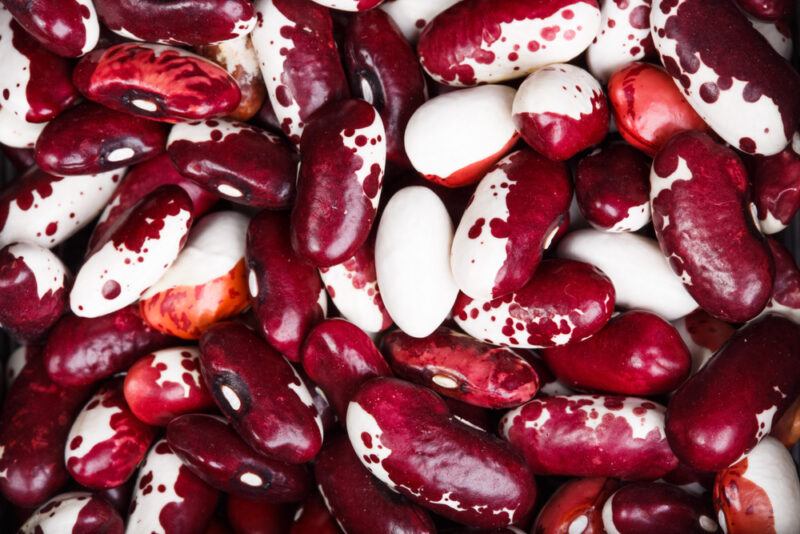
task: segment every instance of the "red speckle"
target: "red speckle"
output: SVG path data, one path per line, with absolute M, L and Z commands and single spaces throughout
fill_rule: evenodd
M 211 131 L 210 138 L 214 141 L 219 141 L 223 138 L 222 133 L 220 130 L 215 129 Z
M 478 218 L 471 227 L 468 232 L 468 237 L 471 239 L 475 239 L 480 235 L 482 231 L 482 227 L 485 222 L 485 218 Z
M 568 10 L 563 11 L 562 16 L 564 19 L 569 20 L 573 18 L 574 17 L 574 13 L 572 10 L 566 9 Z
M 512 61 L 517 61 L 519 57 L 517 53 L 515 52 L 511 52 L 508 56 L 508 60 L 514 62 Z
M 742 151 L 752 153 L 756 151 L 757 146 L 754 140 L 748 137 L 745 137 L 740 139 L 739 143 L 739 147 Z
M 502 219 L 497 218 L 493 218 L 490 222 L 490 227 L 492 236 L 499 239 L 508 238 L 510 235 L 510 229 L 506 221 Z
M 370 434 L 366 432 L 361 432 L 361 437 L 362 441 L 367 448 L 372 448 L 372 438 Z
M 535 52 L 539 50 L 540 46 L 538 42 L 536 41 L 530 41 L 527 46 L 527 47 L 531 52 Z
M 572 40 L 575 36 L 576 34 L 574 30 L 567 30 L 564 34 L 564 38 L 569 41 L 570 40 Z
M 426 21 L 423 19 L 418 19 L 415 23 L 416 28 L 421 29 L 426 25 Z
M 355 139 L 355 144 L 360 147 L 365 146 L 367 142 L 367 137 L 363 135 L 358 135 Z
M 547 41 L 554 41 L 557 35 L 560 30 L 560 26 L 549 26 L 542 29 L 540 33 L 542 38 Z
M 56 222 L 50 222 L 45 229 L 45 233 L 47 236 L 51 236 L 55 234 L 57 231 L 57 227 L 58 223 Z
M 610 28 L 614 28 L 616 25 L 616 21 L 613 19 L 608 19 L 608 27 Z
M 276 89 L 276 99 L 281 106 L 285 107 L 289 107 L 292 103 L 292 99 L 286 86 L 280 84 Z
M 3 98 L 6 100 L 8 100 L 10 96 L 10 93 L 8 89 L 7 88 L 3 90 Z
M 326 290 L 332 299 L 335 299 L 335 291 L 333 287 L 329 285 L 327 285 L 326 288 Z
M 374 199 L 380 191 L 381 185 L 382 170 L 381 165 L 374 162 L 370 168 L 370 172 L 364 180 L 363 185 L 363 189 L 368 198 Z
M 111 300 L 119 296 L 121 292 L 121 287 L 119 283 L 113 280 L 107 280 L 103 286 L 101 292 L 104 298 Z
M 69 448 L 70 446 L 70 450 L 75 450 L 81 445 L 82 441 L 82 436 L 76 436 L 70 443 Z

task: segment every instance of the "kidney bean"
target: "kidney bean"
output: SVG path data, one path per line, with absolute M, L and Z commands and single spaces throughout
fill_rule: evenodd
M 387 13 L 396 24 L 407 41 L 412 44 L 416 44 L 420 34 L 425 26 L 440 13 L 454 4 L 459 0 L 390 0 L 384 2 L 379 6 L 381 10 Z
M 458 293 L 449 265 L 449 252 L 452 244 L 453 226 L 444 204 L 430 189 L 418 186 L 402 188 L 390 200 L 386 206 L 378 226 L 375 249 L 375 265 L 382 298 L 387 310 L 394 321 L 403 331 L 414 337 L 425 337 L 438 327 L 448 314 Z
M 34 346 L 21 345 L 12 351 L 5 362 L 5 390 L 7 391 L 19 375 L 29 359 L 36 357 L 40 354 L 38 347 Z
M 362 100 L 347 100 L 333 103 L 319 110 L 304 130 L 300 144 L 301 159 L 297 179 L 297 196 L 291 216 L 291 240 L 293 248 L 298 254 L 317 266 L 326 267 L 346 261 L 364 244 L 372 227 L 381 193 L 386 157 L 386 135 L 381 117 L 371 105 Z
M 696 308 L 697 304 L 686 290 L 678 277 L 670 268 L 660 251 L 656 241 L 636 234 L 628 233 L 610 233 L 589 229 L 573 231 L 564 238 L 558 247 L 558 256 L 589 263 L 596 266 L 611 279 L 614 287 L 617 305 L 631 309 L 640 308 L 658 314 L 668 320 L 675 320 L 687 314 Z
M 142 316 L 147 323 L 159 331 L 185 339 L 197 339 L 207 327 L 216 322 L 238 314 L 249 306 L 245 258 L 245 240 L 249 218 L 232 210 L 213 213 L 203 218 L 192 230 L 185 246 L 173 264 L 159 280 L 142 294 L 139 305 Z
M 638 151 L 627 144 L 615 143 L 596 150 L 579 161 L 575 178 L 575 189 L 577 201 L 582 215 L 595 229 L 611 232 L 626 232 L 637 231 L 650 222 L 649 186 L 650 163 L 647 158 Z
M 332 437 L 323 448 L 314 466 L 314 470 L 319 490 L 327 508 L 336 519 L 342 530 L 352 534 L 370 534 L 376 532 L 431 533 L 437 532 L 434 524 L 426 511 L 393 494 L 385 485 L 377 480 L 362 465 L 348 439 L 346 434 L 341 433 Z
M 289 463 L 302 463 L 311 460 L 320 449 L 323 438 L 323 426 L 314 406 L 312 397 L 302 379 L 284 357 L 268 346 L 244 325 L 236 323 L 220 323 L 206 331 L 200 341 L 202 374 L 206 384 L 219 407 L 247 443 L 261 453 Z
M 648 400 L 632 397 L 592 395 L 569 395 L 536 399 L 507 413 L 500 421 L 500 434 L 517 450 L 521 453 L 536 474 L 575 476 L 602 476 L 634 480 L 652 480 L 662 477 L 677 467 L 678 460 L 670 449 L 664 430 L 664 407 Z
M 351 258 L 339 264 L 319 269 L 320 276 L 327 292 L 342 316 L 366 332 L 379 332 L 387 328 L 393 323 L 385 307 L 377 282 L 375 262 L 375 232 L 372 232 L 365 242 Z
M 70 492 L 57 495 L 34 511 L 30 517 L 19 529 L 20 534 L 48 533 L 53 532 L 74 533 L 95 532 L 107 534 L 122 534 L 124 530 L 124 523 L 118 512 L 108 503 L 104 499 L 87 492 Z
M 586 50 L 586 60 L 589 71 L 604 84 L 616 70 L 653 53 L 654 49 L 649 23 L 651 4 L 651 0 L 635 0 L 624 2 L 602 2 L 600 7 L 602 20 L 599 33 Z
M 608 322 L 614 309 L 615 292 L 610 279 L 596 267 L 578 261 L 549 259 L 541 262 L 532 279 L 520 290 L 492 300 L 473 300 L 461 293 L 453 308 L 453 316 L 458 325 L 471 336 L 489 343 L 520 348 L 539 348 L 557 346 L 584 339 L 596 333 Z M 563 290 L 567 286 L 571 287 L 569 293 Z
M 521 289 L 530 279 L 539 264 L 544 250 L 548 248 L 567 214 L 572 193 L 572 187 L 566 166 L 549 160 L 530 150 L 520 150 L 511 154 L 496 164 L 480 182 L 463 215 L 454 236 L 450 259 L 452 272 L 459 289 L 471 297 L 479 299 L 496 298 Z
M 741 460 L 717 473 L 714 489 L 714 506 L 719 515 L 719 520 L 725 532 L 731 534 L 742 534 L 750 532 L 765 532 L 784 533 L 797 532 L 800 527 L 800 485 L 795 465 L 789 452 L 776 440 L 767 436 Z
M 390 378 L 375 378 L 363 386 L 349 405 L 347 416 L 347 429 L 351 444 L 363 465 L 377 478 L 412 501 L 451 520 L 487 529 L 507 525 L 524 518 L 532 508 L 536 492 L 532 475 L 522 461 L 496 438 L 453 419 L 445 403 L 437 396 L 425 388 Z
M 659 316 L 645 311 L 633 310 L 612 318 L 604 328 L 586 340 L 564 346 L 545 349 L 541 353 L 548 366 L 561 381 L 570 388 L 626 395 L 651 396 L 669 392 L 677 388 L 689 375 L 691 364 L 691 355 L 675 328 Z
M 175 260 L 184 244 L 192 221 L 192 201 L 182 188 L 174 184 L 156 189 L 135 205 L 110 233 L 108 240 L 91 253 L 77 274 L 70 296 L 71 309 L 76 315 L 84 317 L 96 317 L 116 311 L 138 300 L 142 292 L 157 282 Z
M 173 184 L 178 185 L 190 196 L 193 206 L 193 214 L 196 219 L 210 209 L 218 198 L 212 193 L 207 191 L 192 181 L 179 174 L 166 154 L 162 154 L 132 167 L 122 180 L 114 192 L 100 216 L 89 241 L 88 250 L 93 250 L 101 243 L 107 240 L 118 219 L 127 213 L 131 207 L 160 186 Z
M 608 497 L 620 485 L 616 480 L 604 478 L 583 478 L 568 481 L 558 488 L 541 510 L 531 531 L 537 534 L 604 534 L 602 515 L 602 506 Z
M 765 306 L 771 293 L 774 275 L 774 266 L 765 241 L 755 226 L 749 205 L 747 174 L 743 164 L 732 150 L 717 144 L 706 133 L 688 132 L 673 137 L 661 150 L 653 162 L 650 193 L 654 228 L 664 255 L 689 292 L 705 310 L 715 317 L 732 322 L 743 322 L 756 316 Z
M 124 384 L 124 397 L 131 411 L 142 421 L 150 425 L 165 426 L 174 418 L 183 414 L 200 411 L 204 411 L 213 406 L 213 401 L 200 374 L 199 349 L 192 347 L 174 347 L 153 352 L 141 358 L 128 369 Z
M 233 77 L 240 89 L 242 94 L 238 107 L 227 116 L 232 120 L 245 121 L 254 117 L 265 102 L 266 96 L 266 87 L 262 78 L 257 56 L 249 35 L 244 35 L 239 37 L 218 43 L 199 46 L 195 49 L 199 54 L 222 66 Z
M 301 352 L 303 368 L 311 380 L 323 390 L 326 398 L 330 400 L 340 420 L 344 422 L 348 404 L 364 381 L 377 376 L 390 376 L 391 372 L 388 365 L 368 335 L 354 324 L 341 319 L 330 319 L 320 323 L 309 332 Z
M 282 214 L 264 211 L 251 220 L 247 234 L 246 256 L 249 270 L 248 284 L 251 300 L 261 333 L 270 344 L 292 361 L 299 361 L 300 346 L 308 331 L 318 322 L 325 318 L 327 303 L 325 293 L 316 270 L 296 254 L 290 244 L 288 217 Z
M 337 526 L 333 515 L 329 512 L 318 493 L 315 494 L 306 499 L 297 510 L 288 534 L 341 534 L 342 532 Z
M 142 319 L 136 306 L 129 306 L 110 314 L 95 318 L 85 318 L 69 315 L 62 318 L 54 327 L 48 337 L 44 350 L 44 356 L 49 376 L 54 382 L 67 386 L 79 386 L 93 384 L 118 372 L 125 370 L 142 354 L 171 345 L 172 339 L 150 328 Z
M 162 439 L 154 444 L 140 469 L 130 507 L 126 532 L 131 534 L 141 532 L 201 532 L 212 516 L 218 499 L 218 492 L 196 477 L 191 471 L 170 448 L 166 440 Z
M 126 403 L 122 387 L 123 379 L 115 379 L 104 386 L 94 395 L 82 409 L 73 422 L 66 441 L 65 456 L 66 467 L 72 477 L 80 484 L 89 488 L 109 488 L 121 485 L 131 477 L 145 456 L 155 436 L 155 429 L 137 419 Z
M 292 523 L 293 513 L 292 507 L 280 504 L 266 502 L 262 500 L 246 498 L 231 494 L 226 497 L 226 516 L 234 534 L 272 534 L 284 532 L 288 532 Z M 321 504 L 323 511 L 325 506 Z
M 374 9 L 354 16 L 346 28 L 344 46 L 345 64 L 353 95 L 362 98 L 374 106 L 380 115 L 386 132 L 387 162 L 402 168 L 410 168 L 410 162 L 406 154 L 404 144 L 404 134 L 408 121 L 415 110 L 426 101 L 426 85 L 415 52 L 400 32 L 398 27 L 384 11 Z
M 800 271 L 791 254 L 777 241 L 773 239 L 767 240 L 776 268 L 775 281 L 771 298 L 763 313 L 778 313 L 800 324 Z
M 693 533 L 700 534 L 718 531 L 719 527 L 710 515 L 705 502 L 671 485 L 651 482 L 640 482 L 624 486 L 611 495 L 605 503 L 602 513 L 604 529 L 611 534 L 646 534 L 657 531 L 666 534 L 684 534 Z
M 778 154 L 766 157 L 756 157 L 753 162 L 753 169 L 750 175 L 752 180 L 754 202 L 757 209 L 759 227 L 764 234 L 774 234 L 786 228 L 800 207 L 800 156 L 790 146 Z
M 795 132 L 800 112 L 800 76 L 775 52 L 731 2 L 723 0 L 655 0 L 651 17 L 651 30 L 655 46 L 663 63 L 685 97 L 717 134 L 733 146 L 752 154 L 771 155 L 782 151 Z
M 514 123 L 522 138 L 538 152 L 552 160 L 562 161 L 570 158 L 579 152 L 602 141 L 608 132 L 609 124 L 608 106 L 600 84 L 586 70 L 567 64 L 556 64 L 544 67 L 531 74 L 520 86 L 515 97 L 512 110 Z
M 790 15 L 793 10 L 792 3 L 788 0 L 735 0 L 739 7 L 751 15 L 760 19 L 767 20 L 775 20 Z
M 39 338 L 52 326 L 65 311 L 70 275 L 60 259 L 48 250 L 32 244 L 18 243 L 6 247 L 0 250 L 0 323 L 4 329 L 18 339 L 31 340 Z
M 224 420 L 212 415 L 190 414 L 181 416 L 168 423 L 166 438 L 171 448 L 191 471 L 210 485 L 224 492 L 271 502 L 290 502 L 302 500 L 312 487 L 306 466 L 289 464 L 263 456 L 252 450 Z
M 128 39 L 176 45 L 201 45 L 225 41 L 249 34 L 255 26 L 255 16 L 252 5 L 245 0 L 215 0 L 199 3 L 183 0 L 166 4 L 157 0 L 95 0 L 98 15 L 103 24 L 114 32 Z
M 441 327 L 423 339 L 416 339 L 400 331 L 392 331 L 382 338 L 382 347 L 394 372 L 399 376 L 428 387 L 446 397 L 451 397 L 467 403 L 493 409 L 514 407 L 530 400 L 538 390 L 539 380 L 534 369 L 520 355 L 509 349 L 494 347 L 445 327 Z
M 94 6 L 92 0 L 44 0 L 32 4 L 23 0 L 4 0 L 3 5 L 20 25 L 47 49 L 56 54 L 67 57 L 78 57 L 92 50 L 97 43 L 100 30 Z
M 673 82 L 669 74 L 660 67 L 646 63 L 634 62 L 615 72 L 608 81 L 608 95 L 618 131 L 627 142 L 652 157 L 674 135 L 683 131 L 694 130 L 707 131 L 708 126 L 687 101 Z
M 790 19 L 785 18 L 772 21 L 766 21 L 748 16 L 748 19 L 751 24 L 768 42 L 773 49 L 787 61 L 791 60 L 794 48 L 793 46 L 792 31 L 789 21 Z
M 165 127 L 158 123 L 124 113 L 114 111 L 93 103 L 85 103 L 66 111 L 46 126 L 36 143 L 35 155 L 37 164 L 46 172 L 61 175 L 88 174 L 110 171 L 151 158 L 164 150 L 167 136 Z
M 16 179 L 0 193 L 0 247 L 17 242 L 26 242 L 50 249 L 66 240 L 97 216 L 114 192 L 116 185 L 124 174 L 124 169 L 99 174 L 62 177 L 50 175 L 34 167 Z
M 197 120 L 228 114 L 237 108 L 241 95 L 235 80 L 221 67 L 210 61 L 184 50 L 163 45 L 125 43 L 94 51 L 80 60 L 73 73 L 73 81 L 84 96 L 109 108 L 164 122 L 178 122 L 182 120 Z
M 480 179 L 491 166 L 510 150 L 517 140 L 517 134 L 512 118 L 512 107 L 515 91 L 511 88 L 500 85 L 487 85 L 441 94 L 420 106 L 409 119 L 404 136 L 405 148 L 410 161 L 418 172 L 432 182 L 449 187 L 457 187 L 470 184 Z
M 180 173 L 220 196 L 236 203 L 254 207 L 281 208 L 288 207 L 294 194 L 294 185 L 297 165 L 288 147 L 279 137 L 249 125 L 221 120 L 207 120 L 175 125 L 170 134 L 167 149 L 171 159 Z
M 682 462 L 697 470 L 712 471 L 727 467 L 756 445 L 800 393 L 800 377 L 796 363 L 800 350 L 800 326 L 778 315 L 768 315 L 741 328 L 720 351 L 676 392 L 669 405 L 667 431 L 671 447 Z M 742 386 L 731 389 L 733 382 Z M 746 382 L 742 382 L 743 375 L 747 377 Z
M 297 145 L 304 128 L 312 114 L 325 104 L 347 98 L 349 93 L 347 82 L 334 39 L 331 15 L 329 10 L 309 0 L 256 0 L 255 5 L 258 21 L 252 35 L 252 39 L 259 61 L 268 96 L 283 132 Z
M 1 114 L 10 113 L 21 119 L 34 123 L 45 122 L 54 118 L 77 101 L 80 95 L 71 82 L 71 65 L 69 61 L 56 55 L 43 47 L 32 35 L 25 31 L 5 8 L 0 7 L 0 60 L 4 68 L 3 78 L 0 82 L 0 91 L 4 95 Z
M 37 348 L 35 353 L 29 355 L 27 362 L 6 395 L 0 418 L 0 491 L 5 499 L 17 506 L 29 508 L 38 506 L 56 493 L 67 481 L 69 477 L 64 465 L 64 448 L 72 419 L 90 393 L 86 387 L 69 388 L 60 386 L 49 379 L 43 359 Z
M 599 31 L 601 16 L 596 0 L 526 0 L 522 2 L 511 0 L 469 0 L 458 3 L 439 14 L 423 29 L 417 49 L 422 66 L 435 81 L 449 85 L 473 85 L 483 82 L 497 82 L 523 76 L 545 65 L 566 62 L 577 56 L 587 48 Z
M 727 341 L 736 331 L 731 325 L 713 317 L 700 308 L 674 322 L 673 325 L 689 350 L 692 358 L 691 375 L 695 374 Z

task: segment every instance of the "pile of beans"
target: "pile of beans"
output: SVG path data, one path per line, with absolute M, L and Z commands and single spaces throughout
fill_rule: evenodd
M 800 480 L 790 451 L 800 439 L 800 270 L 780 238 L 800 207 L 800 76 L 791 64 L 793 1 L 776 0 L 0 0 L 0 145 L 19 175 L 0 188 L 0 322 L 14 349 L 4 361 L 0 413 L 0 531 L 49 534 L 398 534 L 448 533 L 617 534 L 800 534 Z

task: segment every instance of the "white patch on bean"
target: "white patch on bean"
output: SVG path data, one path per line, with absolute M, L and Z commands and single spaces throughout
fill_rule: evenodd
M 642 59 L 645 55 L 644 41 L 650 36 L 650 29 L 648 24 L 651 0 L 628 0 L 627 2 L 607 1 L 601 2 L 601 25 L 599 33 L 587 50 L 586 57 L 587 65 L 594 76 L 605 83 L 615 71 L 631 62 Z M 644 20 L 646 27 L 642 29 L 634 27 L 631 21 L 632 13 L 636 10 L 646 9 Z
M 368 280 L 362 284 L 360 280 L 366 276 L 364 272 L 359 273 L 349 268 L 351 259 L 340 264 L 318 270 L 326 288 L 331 288 L 330 296 L 341 315 L 366 332 L 379 332 L 385 325 L 385 311 L 376 302 L 380 293 L 376 278 Z M 359 282 L 354 283 L 357 275 Z
M 95 394 L 79 413 L 72 425 L 66 442 L 65 455 L 65 462 L 69 462 L 70 458 L 82 459 L 91 453 L 92 449 L 102 443 L 113 439 L 116 434 L 115 430 L 111 427 L 111 419 L 114 415 L 122 413 L 122 409 L 116 405 L 109 407 L 103 405 L 103 401 L 109 397 L 110 392 L 106 390 Z M 81 438 L 79 445 L 73 449 L 72 444 L 76 438 Z M 92 403 L 96 404 L 93 408 L 88 408 Z
M 92 494 L 85 492 L 69 492 L 55 496 L 37 508 L 19 529 L 19 534 L 62 534 L 68 532 L 72 532 L 78 521 L 81 511 L 91 502 Z
M 167 534 L 159 518 L 161 511 L 170 503 L 180 504 L 184 499 L 176 493 L 175 488 L 183 463 L 173 452 L 160 453 L 156 452 L 157 447 L 166 445 L 166 441 L 162 439 L 154 444 L 140 469 L 135 486 L 134 498 L 136 505 L 133 511 L 128 518 L 126 534 L 137 534 L 143 532 L 148 532 L 154 534 Z M 152 477 L 143 489 L 142 479 L 146 476 Z M 155 489 L 163 485 L 165 489 L 164 493 Z M 143 492 L 147 487 L 151 488 L 148 493 Z
M 385 446 L 381 440 L 383 433 L 376 419 L 359 404 L 351 401 L 348 406 L 346 418 L 346 425 L 348 436 L 355 452 L 361 462 L 370 472 L 395 492 L 397 485 L 383 466 L 383 461 L 392 454 L 392 450 Z M 367 447 L 361 434 L 366 434 L 372 447 Z M 366 462 L 365 457 L 374 456 L 378 458 L 378 462 L 372 461 Z
M 386 135 L 383 122 L 377 111 L 373 109 L 374 114 L 372 123 L 365 127 L 352 130 L 353 134 L 349 136 L 345 135 L 345 129 L 339 132 L 343 145 L 352 151 L 354 157 L 361 157 L 362 165 L 355 173 L 358 181 L 362 188 L 366 179 L 372 172 L 373 165 L 379 165 L 380 173 L 377 181 L 382 184 L 384 171 L 386 163 Z M 381 187 L 374 198 L 369 199 L 373 209 L 377 209 L 380 198 Z M 356 139 L 367 139 L 365 143 L 361 145 L 357 143 Z
M 319 413 L 318 413 L 311 394 L 305 384 L 305 383 L 294 367 L 286 359 L 286 363 L 290 368 L 295 376 L 296 382 L 292 382 L 286 385 L 296 395 L 301 402 L 313 412 L 315 422 L 319 431 L 320 441 L 324 440 L 324 430 L 322 420 Z
M 166 383 L 178 384 L 182 389 L 184 398 L 188 398 L 191 394 L 193 389 L 198 391 L 201 387 L 201 376 L 199 370 L 199 363 L 200 351 L 195 347 L 175 347 L 154 352 L 150 366 L 159 373 L 154 383 L 160 388 L 164 388 Z M 185 359 L 194 362 L 193 368 L 186 368 L 182 364 Z M 193 384 L 188 384 L 184 378 L 188 374 Z
M 538 115 L 548 113 L 556 114 L 577 120 L 590 115 L 601 107 L 600 102 L 592 102 L 599 97 L 603 97 L 603 91 L 598 81 L 586 71 L 573 65 L 565 64 L 554 64 L 541 68 L 529 76 L 520 86 L 515 97 L 512 112 L 515 116 L 524 113 Z

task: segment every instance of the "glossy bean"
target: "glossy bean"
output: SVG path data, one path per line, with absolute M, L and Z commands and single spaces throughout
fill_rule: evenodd
M 586 61 L 590 72 L 604 84 L 615 71 L 633 61 L 637 61 L 654 52 L 649 22 L 651 5 L 651 0 L 634 0 L 626 2 L 601 2 L 601 24 L 599 33 L 589 46 L 586 53 Z
M 778 154 L 771 156 L 755 158 L 751 175 L 753 190 L 753 198 L 758 214 L 758 226 L 764 234 L 773 234 L 779 232 L 788 226 L 794 216 L 800 208 L 800 155 L 794 151 L 792 147 L 788 147 Z M 800 134 L 795 135 L 800 139 Z
M 602 512 L 603 506 L 606 500 L 616 489 L 620 485 L 616 480 L 604 478 L 582 478 L 568 481 L 559 487 L 556 491 L 544 505 L 536 519 L 532 532 L 539 534 L 601 534 L 605 532 L 603 527 Z
M 101 532 L 105 534 L 122 534 L 124 530 L 124 523 L 118 512 L 102 498 L 86 492 L 68 492 L 56 496 L 37 509 L 32 514 L 19 529 L 19 534 L 44 534 L 64 532 L 78 533 Z
M 46 48 L 58 55 L 68 57 L 77 57 L 87 53 L 94 48 L 98 41 L 100 30 L 96 12 L 92 0 L 46 0 L 31 4 L 23 0 L 4 0 L 3 4 L 21 26 Z

